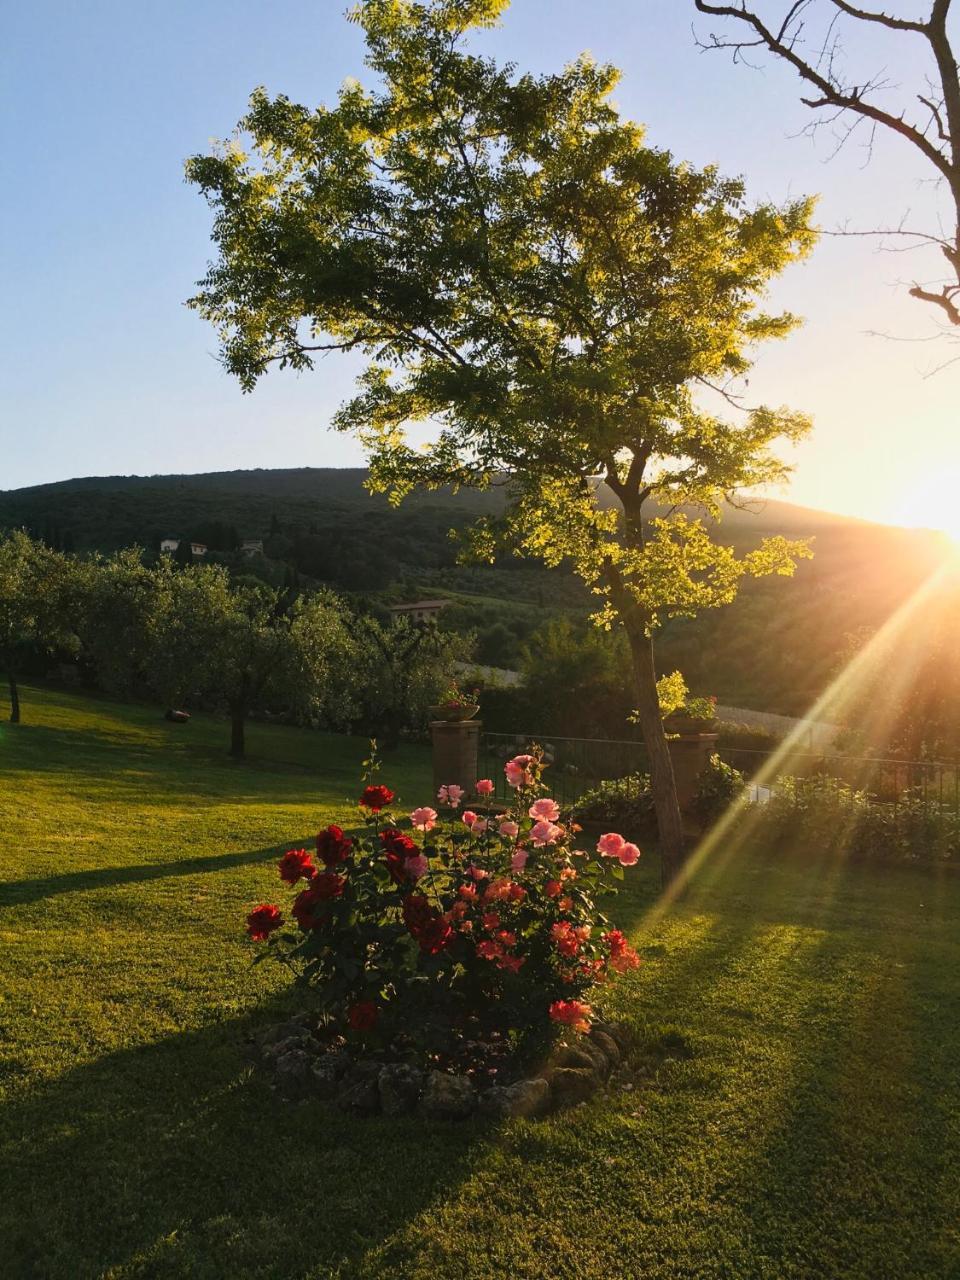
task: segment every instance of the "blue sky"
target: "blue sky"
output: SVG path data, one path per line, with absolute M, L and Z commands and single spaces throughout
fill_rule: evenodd
M 156 473 L 250 467 L 362 464 L 356 444 L 327 430 L 330 413 L 349 391 L 357 366 L 345 357 L 327 358 L 309 375 L 273 373 L 246 397 L 216 364 L 214 334 L 183 305 L 209 258 L 209 210 L 182 178 L 183 159 L 231 132 L 253 87 L 260 85 L 312 104 L 332 97 L 345 75 L 364 75 L 361 32 L 343 19 L 343 0 L 139 0 L 34 0 L 6 9 L 0 73 L 3 186 L 0 238 L 6 304 L 0 317 L 0 489 L 88 474 Z M 866 335 L 868 329 L 919 337 L 934 333 L 933 319 L 896 282 L 931 266 L 876 252 L 868 241 L 828 238 L 810 263 L 792 270 L 776 287 L 776 301 L 809 317 L 804 331 L 761 355 L 751 394 L 813 412 L 817 434 L 795 453 L 797 469 L 789 496 L 796 501 L 879 519 L 925 524 L 935 503 L 950 500 L 960 457 L 956 428 L 960 365 L 925 380 L 939 349 L 924 342 L 894 343 Z M 692 35 L 693 0 L 514 0 L 499 31 L 482 34 L 482 46 L 531 69 L 553 69 L 586 48 L 624 70 L 616 98 L 623 112 L 647 125 L 650 139 L 686 158 L 744 175 L 757 198 L 821 191 L 821 225 L 895 223 L 908 207 L 919 222 L 934 200 L 906 148 L 882 140 L 869 168 L 855 146 L 827 164 L 830 147 L 792 136 L 808 121 L 789 72 L 774 66 L 759 75 L 696 51 Z M 864 64 L 892 62 L 900 45 L 881 43 L 863 52 Z

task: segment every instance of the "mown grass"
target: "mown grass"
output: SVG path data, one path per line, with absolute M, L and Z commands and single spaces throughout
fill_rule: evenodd
M 663 917 L 646 916 L 656 899 L 654 860 L 638 868 L 615 912 L 634 932 L 646 964 L 606 993 L 606 1011 L 631 1021 L 659 1067 L 647 1085 L 539 1123 L 441 1125 L 345 1119 L 328 1106 L 282 1104 L 241 1061 L 241 1036 L 285 1007 L 290 995 L 266 965 L 251 969 L 241 919 L 250 902 L 275 895 L 275 846 L 303 839 L 333 817 L 348 819 L 364 742 L 256 726 L 245 765 L 227 761 L 225 725 L 198 717 L 187 727 L 165 725 L 152 711 L 29 689 L 24 726 L 0 729 L 0 1061 L 4 1108 L 0 1152 L 0 1274 L 15 1277 L 539 1277 L 859 1277 L 960 1277 L 960 879 L 947 872 L 857 869 L 818 859 L 725 852 Z M 388 761 L 388 777 L 410 801 L 429 794 L 426 755 L 410 748 Z

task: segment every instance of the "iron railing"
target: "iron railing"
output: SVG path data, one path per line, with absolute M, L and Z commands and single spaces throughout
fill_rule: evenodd
M 544 780 L 556 800 L 563 805 L 571 804 L 585 791 L 593 788 L 603 781 L 648 771 L 646 749 L 639 739 L 614 740 L 558 737 L 550 734 L 523 733 L 511 734 L 485 732 L 481 734 L 479 768 L 480 776 L 494 780 L 496 797 L 507 800 L 509 790 L 505 784 L 504 763 L 518 754 L 530 752 L 535 747 L 543 750 L 545 767 Z
M 766 750 L 722 746 L 717 753 L 727 763 L 741 770 L 756 796 L 775 789 L 778 777 L 790 776 L 806 779 L 825 774 L 866 792 L 872 800 L 897 806 L 906 795 L 933 802 L 960 815 L 960 761 L 914 760 L 893 756 L 875 757 L 792 750 L 781 754 L 777 748 Z M 570 804 L 601 782 L 648 771 L 648 756 L 642 741 L 635 739 L 596 739 L 560 737 L 546 733 L 483 733 L 480 744 L 480 775 L 494 780 L 496 797 L 508 799 L 503 767 L 508 759 L 537 747 L 542 749 L 547 767 L 544 780 L 559 803 Z

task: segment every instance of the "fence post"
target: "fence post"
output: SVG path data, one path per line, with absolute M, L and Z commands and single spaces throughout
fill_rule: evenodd
M 668 737 L 667 741 L 671 756 L 679 806 L 683 814 L 689 814 L 698 789 L 698 776 L 707 767 L 710 757 L 716 749 L 718 733 L 694 733 Z
M 434 797 L 441 785 L 456 783 L 469 795 L 474 793 L 478 775 L 479 747 L 482 724 L 476 720 L 457 721 L 431 721 L 430 726 L 432 745 Z

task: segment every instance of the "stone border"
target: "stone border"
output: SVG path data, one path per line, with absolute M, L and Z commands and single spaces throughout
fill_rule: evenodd
M 272 1076 L 271 1086 L 287 1101 L 321 1100 L 334 1103 L 343 1111 L 358 1116 L 382 1115 L 394 1117 L 415 1114 L 427 1120 L 461 1120 L 475 1114 L 497 1120 L 517 1116 L 534 1118 L 584 1103 L 608 1083 L 625 1063 L 632 1048 L 632 1038 L 622 1024 L 595 1022 L 589 1033 L 555 1046 L 539 1074 L 510 1083 L 478 1090 L 468 1075 L 421 1069 L 407 1062 L 383 1062 L 351 1055 L 341 1049 L 326 1049 L 312 1033 L 308 1016 L 303 1015 L 265 1030 L 252 1042 L 250 1056 Z

